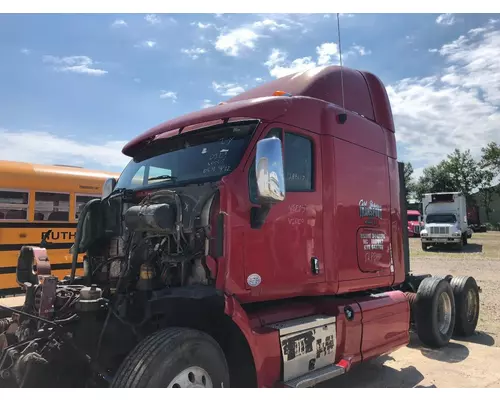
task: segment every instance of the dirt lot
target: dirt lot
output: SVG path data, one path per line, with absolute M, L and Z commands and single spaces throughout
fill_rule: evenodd
M 481 289 L 480 317 L 476 335 L 466 340 L 453 340 L 448 347 L 437 350 L 426 349 L 419 341 L 417 337 L 413 335 L 409 346 L 358 367 L 346 375 L 321 385 L 321 387 L 500 387 L 500 232 L 490 232 L 474 235 L 462 252 L 445 249 L 422 251 L 419 238 L 410 238 L 411 269 L 413 273 L 430 273 L 434 275 L 471 275 L 476 279 Z

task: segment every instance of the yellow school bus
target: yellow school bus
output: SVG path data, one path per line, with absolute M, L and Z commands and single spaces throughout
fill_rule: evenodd
M 21 292 L 16 280 L 15 273 L 19 251 L 23 245 L 40 246 L 43 234 L 51 230 L 46 240 L 46 247 L 51 264 L 53 274 L 61 278 L 70 273 L 71 257 L 69 250 L 74 241 L 79 212 L 89 200 L 100 197 L 104 181 L 110 177 L 118 178 L 118 174 L 61 165 L 40 165 L 20 162 L 0 161 L 0 297 Z M 82 266 L 82 255 L 79 255 L 78 268 Z

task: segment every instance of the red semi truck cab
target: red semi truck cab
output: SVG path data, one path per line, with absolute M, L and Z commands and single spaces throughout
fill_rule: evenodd
M 453 333 L 474 331 L 478 319 L 461 320 L 468 304 L 455 302 L 455 293 L 463 300 L 465 291 L 477 291 L 473 278 L 457 280 L 412 275 L 409 270 L 405 193 L 401 185 L 405 171 L 397 159 L 394 123 L 387 93 L 381 81 L 371 73 L 333 67 L 322 67 L 284 77 L 245 92 L 220 105 L 181 116 L 150 129 L 127 144 L 122 153 L 132 158 L 116 183 L 112 178 L 103 187 L 103 199 L 87 203 L 80 216 L 72 257 L 85 252 L 85 274 L 56 283 L 48 278 L 37 284 L 33 272 L 42 251 L 22 248 L 17 271 L 19 284 L 28 280 L 24 318 L 31 319 L 35 304 L 44 304 L 42 320 L 39 313 L 35 324 L 69 324 L 57 335 L 44 335 L 41 329 L 22 333 L 41 343 L 27 350 L 25 342 L 12 344 L 0 357 L 0 373 L 13 384 L 31 385 L 43 371 L 63 386 L 98 385 L 118 387 L 235 387 L 311 386 L 346 372 L 351 366 L 408 344 L 410 323 L 415 322 L 420 339 L 430 346 L 445 346 Z M 51 339 L 71 343 L 57 353 L 43 353 Z M 66 374 L 70 360 L 83 371 L 76 376 Z M 34 370 L 25 366 L 36 359 Z M 22 377 L 13 371 L 28 371 Z
M 421 215 L 419 211 L 417 210 L 408 210 L 407 213 L 407 218 L 408 236 L 411 237 L 418 237 L 420 236 L 420 232 L 424 224 L 421 220 Z

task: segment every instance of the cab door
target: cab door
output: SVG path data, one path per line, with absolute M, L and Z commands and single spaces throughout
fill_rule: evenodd
M 257 283 L 261 295 L 278 295 L 282 296 L 307 293 L 309 289 L 308 284 L 325 281 L 325 270 L 323 260 L 323 230 L 320 136 L 281 124 L 270 124 L 259 139 L 276 135 L 281 139 L 283 148 L 286 196 L 284 201 L 272 207 L 261 229 L 245 229 L 244 266 L 247 290 Z M 257 190 L 255 174 L 255 160 L 248 165 L 249 195 L 252 206 L 257 206 L 256 201 Z M 255 147 L 252 151 L 251 161 L 255 159 Z M 258 279 L 247 279 L 251 277 Z

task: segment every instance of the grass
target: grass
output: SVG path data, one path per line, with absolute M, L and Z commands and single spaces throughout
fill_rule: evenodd
M 462 251 L 456 250 L 451 247 L 432 247 L 424 252 L 421 247 L 421 243 L 420 238 L 409 238 L 410 252 L 412 258 L 438 258 L 463 259 L 500 260 L 500 232 L 495 231 L 491 231 L 486 233 L 473 233 L 472 238 L 468 240 L 468 245 L 463 248 Z

